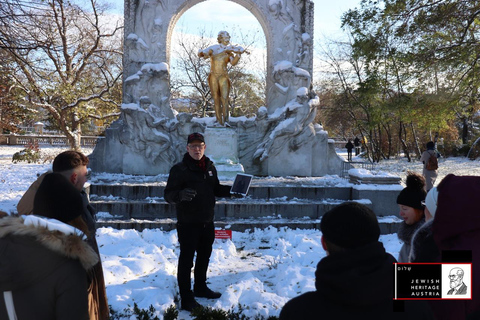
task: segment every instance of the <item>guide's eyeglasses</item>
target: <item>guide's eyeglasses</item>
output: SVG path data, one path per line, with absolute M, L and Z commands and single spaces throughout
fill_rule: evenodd
M 205 146 L 205 144 L 201 143 L 203 144 L 194 144 L 196 145 L 189 144 L 188 147 L 192 149 L 203 149 Z
M 421 205 L 425 207 L 426 205 L 425 201 L 421 201 Z

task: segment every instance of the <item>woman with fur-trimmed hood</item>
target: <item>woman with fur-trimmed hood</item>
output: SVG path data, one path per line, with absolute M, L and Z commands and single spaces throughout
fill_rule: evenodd
M 400 210 L 399 215 L 404 221 L 402 222 L 398 231 L 398 238 L 404 242 L 399 253 L 398 262 L 405 263 L 409 262 L 409 256 L 411 248 L 411 241 L 414 234 L 425 222 L 424 207 L 422 203 L 425 199 L 426 194 L 425 187 L 425 181 L 423 176 L 413 172 L 409 172 L 406 181 L 406 187 L 400 193 L 397 198 L 397 202 Z
M 83 209 L 81 195 L 66 178 L 59 174 L 51 173 L 44 178 L 47 182 L 39 193 L 45 203 L 43 217 L 32 215 L 18 217 L 8 216 L 0 219 L 0 290 L 3 294 L 0 298 L 0 319 L 8 319 L 29 320 L 33 319 L 82 320 L 89 320 L 87 290 L 88 284 L 87 271 L 99 261 L 99 255 L 85 242 L 87 229 L 82 223 L 81 214 Z

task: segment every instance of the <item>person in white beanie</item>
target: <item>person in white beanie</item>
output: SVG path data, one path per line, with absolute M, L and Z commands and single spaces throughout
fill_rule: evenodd
M 438 199 L 438 189 L 435 187 L 428 192 L 424 201 L 425 208 L 424 211 L 426 219 L 425 219 L 427 222 L 434 218 L 436 212 Z
M 425 200 L 421 203 L 425 206 L 424 211 L 426 222 L 414 233 L 411 243 L 411 249 L 408 260 L 412 263 L 429 262 L 435 262 L 439 261 L 440 253 L 433 237 L 432 226 L 437 207 L 438 197 L 438 191 L 436 187 L 433 187 L 427 194 Z

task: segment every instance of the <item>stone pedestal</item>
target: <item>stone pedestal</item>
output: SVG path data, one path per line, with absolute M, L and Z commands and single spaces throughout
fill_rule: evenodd
M 225 178 L 234 178 L 237 173 L 243 173 L 245 168 L 239 163 L 238 152 L 238 137 L 237 133 L 234 129 L 223 127 L 207 127 L 204 133 L 206 148 L 205 154 L 213 161 L 217 170 L 219 176 Z

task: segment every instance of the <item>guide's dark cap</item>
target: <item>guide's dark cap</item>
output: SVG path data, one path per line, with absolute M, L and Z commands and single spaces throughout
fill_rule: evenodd
M 342 248 L 347 249 L 359 247 L 378 241 L 380 234 L 380 229 L 377 218 L 373 211 L 366 206 L 356 202 L 346 202 L 335 207 L 323 215 L 320 225 L 320 229 L 325 239 L 330 242 Z
M 202 134 L 198 133 L 193 133 L 188 136 L 187 144 L 188 143 L 190 143 L 197 140 L 203 142 L 205 142 L 204 137 Z

